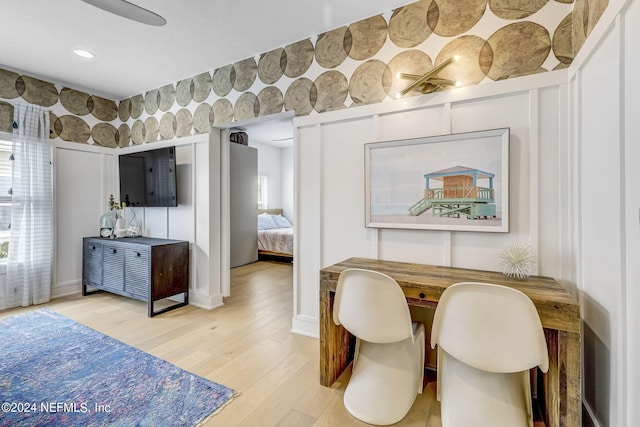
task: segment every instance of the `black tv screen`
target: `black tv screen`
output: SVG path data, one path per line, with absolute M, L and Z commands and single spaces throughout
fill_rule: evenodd
M 177 206 L 177 190 L 176 170 L 175 147 L 167 147 L 141 152 L 119 155 L 120 200 L 126 207 L 170 207 Z

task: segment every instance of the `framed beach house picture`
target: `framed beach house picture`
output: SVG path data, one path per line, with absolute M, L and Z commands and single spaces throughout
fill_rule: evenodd
M 365 144 L 365 227 L 494 232 L 509 232 L 509 128 L 497 129 Z

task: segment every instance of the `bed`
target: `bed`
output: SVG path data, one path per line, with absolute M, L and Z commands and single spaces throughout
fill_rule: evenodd
M 282 209 L 260 209 L 258 217 L 258 253 L 259 259 L 270 259 L 275 258 L 282 259 L 289 262 L 293 261 L 293 227 L 286 217 L 282 215 Z

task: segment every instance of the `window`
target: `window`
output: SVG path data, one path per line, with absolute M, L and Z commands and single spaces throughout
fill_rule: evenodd
M 12 201 L 11 192 L 12 168 L 12 163 L 10 159 L 12 152 L 12 143 L 7 136 L 0 134 L 0 260 L 7 258 L 11 223 L 11 205 Z
M 264 175 L 258 175 L 258 209 L 268 209 L 268 176 Z

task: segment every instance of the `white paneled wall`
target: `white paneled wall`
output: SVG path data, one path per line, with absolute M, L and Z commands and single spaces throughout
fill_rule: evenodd
M 569 177 L 567 173 L 566 160 L 568 147 L 567 138 L 567 85 L 560 86 L 544 88 L 539 90 L 537 110 L 539 123 L 538 128 L 537 156 L 539 174 L 537 184 L 537 194 L 532 194 L 530 199 L 534 205 L 532 210 L 538 212 L 537 218 L 534 218 L 538 230 L 537 241 L 538 252 L 540 256 L 538 265 L 540 273 L 546 275 L 557 275 L 558 279 L 566 280 L 568 284 L 567 288 L 571 289 L 571 283 L 575 284 L 574 277 L 566 270 L 571 261 L 566 261 L 563 269 L 563 259 L 564 253 L 568 253 L 573 249 L 570 245 L 568 221 L 570 217 L 567 201 L 571 193 Z M 557 187 L 559 191 L 548 191 Z M 558 217 L 556 212 L 564 212 Z M 552 212 L 552 215 L 546 215 L 545 212 Z M 560 187 L 557 183 L 564 183 Z M 560 99 L 562 104 L 557 105 Z M 537 236 L 532 236 L 533 241 Z
M 321 262 L 320 243 L 322 238 L 320 225 L 321 213 L 321 171 L 323 163 L 321 145 L 323 138 L 323 128 L 319 125 L 295 128 L 294 122 L 295 143 L 294 150 L 294 214 L 295 218 L 294 227 L 294 270 L 293 313 L 292 330 L 298 333 L 315 337 L 319 335 L 318 324 L 319 266 Z
M 622 290 L 621 223 L 621 207 L 620 106 L 619 93 L 616 89 L 620 84 L 619 62 L 617 58 L 620 47 L 619 31 L 612 31 L 602 40 L 601 45 L 583 66 L 576 81 L 581 95 L 579 105 L 581 114 L 576 117 L 580 131 L 580 173 L 579 177 L 581 225 L 581 267 L 579 284 L 585 328 L 585 400 L 589 403 L 602 423 L 610 419 L 612 425 L 621 425 L 617 408 L 608 404 L 621 401 L 621 376 L 620 352 L 624 331 L 620 316 Z M 598 84 L 603 79 L 608 79 L 608 85 Z M 600 384 L 604 378 L 607 386 Z
M 258 142 L 249 141 L 249 146 L 256 148 L 258 151 L 258 173 L 261 175 L 267 175 L 269 180 L 269 208 L 282 208 L 285 216 L 293 221 L 293 186 L 293 147 L 282 148 Z
M 282 170 L 280 148 L 261 143 L 251 142 L 248 145 L 258 150 L 258 174 L 268 176 L 268 200 L 269 208 L 282 208 Z
M 172 141 L 170 145 L 176 145 L 178 184 L 178 206 L 169 208 L 138 208 L 129 210 L 128 215 L 135 214 L 136 219 L 142 226 L 143 236 L 184 240 L 191 242 L 190 280 L 191 284 L 191 303 L 208 309 L 222 304 L 222 275 L 220 265 L 220 145 L 210 150 L 209 134 Z M 57 143 L 54 148 L 56 219 L 56 243 L 55 262 L 56 268 L 52 296 L 56 297 L 80 291 L 82 270 L 82 237 L 98 235 L 100 216 L 106 211 L 108 198 L 112 194 L 119 199 L 118 182 L 117 153 L 135 150 L 158 148 L 164 144 L 160 143 L 147 147 L 133 147 L 117 151 L 68 143 Z
M 320 144 L 322 164 L 320 170 L 321 187 L 320 192 L 320 220 L 321 234 L 320 245 L 322 266 L 333 264 L 351 256 L 370 257 L 372 253 L 372 245 L 369 237 L 371 233 L 364 227 L 364 168 L 363 143 L 372 142 L 371 129 L 375 128 L 374 117 L 322 124 L 322 140 Z M 304 199 L 305 195 L 297 195 Z M 301 146 L 306 141 L 300 141 Z
M 284 215 L 291 220 L 295 220 L 294 215 L 294 152 L 293 147 L 289 147 L 280 149 L 281 179 L 282 180 L 281 191 L 282 206 Z
M 636 0 L 629 5 L 623 16 L 622 36 L 624 41 L 623 83 L 621 93 L 624 111 L 623 149 L 625 190 L 623 195 L 625 216 L 624 223 L 624 232 L 625 240 L 623 248 L 625 255 L 623 263 L 625 282 L 625 292 L 623 296 L 621 310 L 626 321 L 626 357 L 622 360 L 626 365 L 626 400 L 627 426 L 640 426 L 640 368 L 637 362 L 640 357 L 640 333 L 638 329 L 640 322 L 640 311 L 637 306 L 640 301 L 640 229 L 640 151 L 640 82 L 640 57 L 638 53 L 638 42 L 640 38 L 640 1 Z
M 297 247 L 294 284 L 297 304 L 294 308 L 293 331 L 317 337 L 318 331 L 318 273 L 321 268 L 354 256 L 492 270 L 500 270 L 496 254 L 498 247 L 507 240 L 519 240 L 530 244 L 540 259 L 540 273 L 563 280 L 562 272 L 558 262 L 564 242 L 559 232 L 565 213 L 560 211 L 558 203 L 569 191 L 559 170 L 558 159 L 561 155 L 561 137 L 567 131 L 560 122 L 561 112 L 567 108 L 567 93 L 563 74 L 549 73 L 555 77 L 524 80 L 522 86 L 496 84 L 491 94 L 486 96 L 483 88 L 471 88 L 440 95 L 444 102 L 433 99 L 425 106 L 413 101 L 351 109 L 349 118 L 342 112 L 328 113 L 322 117 L 294 119 L 297 128 L 295 193 L 298 224 L 296 228 Z M 447 231 L 368 229 L 364 227 L 364 143 L 498 128 L 511 127 L 510 174 L 510 233 L 452 232 Z
M 98 235 L 100 226 L 100 216 L 106 211 L 109 194 L 115 194 L 116 179 L 115 175 L 113 150 L 89 149 L 80 150 L 73 144 L 61 144 L 54 147 L 54 194 L 56 210 L 55 215 L 56 228 L 55 251 L 55 274 L 52 294 L 52 298 L 77 292 L 80 290 L 82 268 L 82 237 Z
M 636 305 L 640 298 L 638 286 L 640 247 L 640 180 L 640 151 L 637 144 L 640 139 L 640 108 L 638 76 L 640 72 L 640 61 L 637 54 L 637 43 L 640 38 L 640 1 L 610 1 L 606 16 L 601 19 L 570 69 L 571 94 L 570 103 L 571 142 L 568 168 L 572 170 L 575 178 L 575 240 L 578 244 L 576 281 L 579 289 L 584 328 L 583 353 L 584 377 L 583 401 L 592 424 L 606 426 L 634 426 L 640 424 L 640 371 L 636 363 L 640 355 L 640 335 L 637 329 L 640 319 Z

